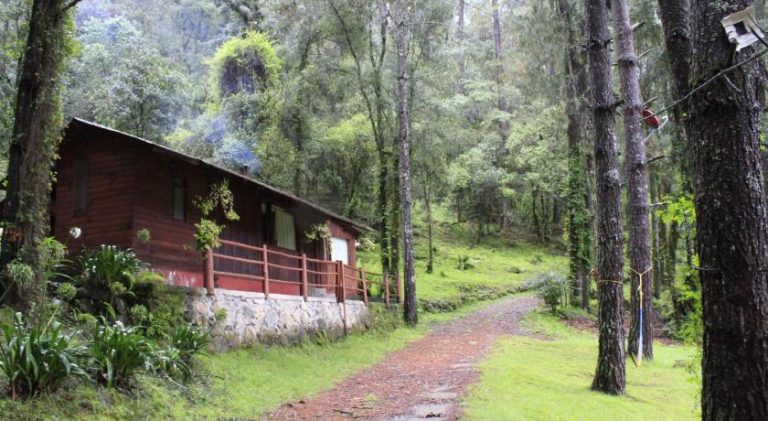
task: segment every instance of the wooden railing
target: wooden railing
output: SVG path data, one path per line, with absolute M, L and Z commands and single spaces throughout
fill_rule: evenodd
M 347 265 L 339 261 L 335 262 L 307 257 L 305 253 L 293 253 L 265 245 L 258 247 L 227 240 L 220 240 L 222 247 L 216 250 L 211 249 L 207 251 L 205 270 L 205 286 L 209 295 L 213 294 L 219 278 L 226 277 L 256 283 L 264 294 L 265 298 L 269 298 L 271 289 L 278 289 L 280 285 L 288 286 L 290 291 L 298 287 L 297 292 L 306 300 L 311 296 L 323 291 L 327 294 L 335 294 L 337 301 L 342 302 L 349 298 L 358 298 L 367 304 L 371 301 L 384 303 L 389 305 L 396 301 L 402 304 L 402 291 L 398 277 L 367 271 Z

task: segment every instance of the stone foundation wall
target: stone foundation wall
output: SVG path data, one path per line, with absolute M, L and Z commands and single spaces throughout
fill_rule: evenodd
M 344 334 L 344 303 L 337 303 L 335 297 L 309 297 L 306 302 L 301 296 L 271 294 L 267 300 L 262 293 L 217 289 L 214 296 L 207 296 L 204 288 L 195 288 L 190 290 L 185 299 L 185 312 L 188 320 L 201 326 L 213 327 L 212 334 L 216 343 L 221 346 L 231 347 L 259 343 L 273 344 L 271 343 L 289 344 L 313 338 L 318 334 L 326 335 L 333 339 Z M 348 330 L 363 330 L 370 326 L 370 315 L 368 307 L 362 302 L 349 300 L 346 304 L 346 325 Z M 222 320 L 217 322 L 217 314 L 221 317 L 225 314 Z

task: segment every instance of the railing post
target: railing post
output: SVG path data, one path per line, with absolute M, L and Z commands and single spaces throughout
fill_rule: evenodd
M 341 302 L 346 302 L 345 292 L 345 288 L 344 284 L 345 282 L 344 269 L 344 265 L 342 261 L 337 261 L 337 283 L 338 281 L 337 295 L 339 296 L 338 301 Z
M 385 271 L 382 275 L 383 279 L 383 283 L 385 295 L 385 303 L 388 309 L 390 306 L 390 290 L 389 279 L 388 275 Z
M 366 281 L 365 273 L 364 269 L 360 268 L 361 276 L 362 280 L 363 302 L 366 304 L 368 304 L 367 286 Z
M 213 251 L 211 247 L 206 247 L 206 259 L 205 282 L 205 286 L 207 291 L 207 295 L 211 296 L 214 295 L 214 262 Z
M 263 262 L 263 267 L 264 283 L 263 287 L 264 291 L 265 299 L 269 299 L 269 271 L 268 252 L 268 248 L 266 242 L 263 246 L 262 254 Z
M 301 260 L 302 270 L 301 274 L 302 278 L 302 290 L 304 301 L 307 301 L 308 297 L 308 282 L 307 265 L 307 261 L 306 254 L 302 252 Z
M 396 274 L 397 290 L 398 296 L 398 300 L 399 304 L 403 304 L 404 301 L 403 296 L 403 288 L 402 288 L 400 279 L 399 274 Z

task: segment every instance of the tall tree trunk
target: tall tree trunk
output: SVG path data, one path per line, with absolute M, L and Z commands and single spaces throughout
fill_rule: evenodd
M 410 132 L 407 84 L 407 30 L 405 18 L 406 10 L 402 0 L 398 0 L 395 4 L 397 67 L 397 101 L 399 157 L 399 184 L 402 218 L 404 277 L 404 290 L 405 294 L 404 311 L 404 316 L 406 323 L 413 326 L 418 323 L 413 247 L 412 208 L 412 201 L 410 175 Z
M 363 55 L 356 50 L 356 44 L 341 10 L 333 1 L 329 1 L 330 7 L 337 19 L 344 39 L 355 64 L 355 72 L 358 85 L 358 90 L 364 101 L 368 118 L 376 145 L 378 161 L 378 183 L 377 212 L 379 234 L 380 256 L 383 273 L 393 273 L 392 266 L 390 224 L 387 216 L 389 212 L 390 177 L 389 168 L 391 164 L 391 156 L 388 146 L 385 122 L 385 101 L 383 97 L 384 93 L 382 87 L 382 68 L 387 49 L 387 20 L 384 6 L 381 2 L 377 5 L 380 22 L 377 33 L 372 30 L 368 32 L 369 40 L 367 44 L 370 49 L 367 53 L 371 63 L 371 72 L 370 81 L 366 79 L 363 69 Z M 372 28 L 375 24 L 373 16 L 369 15 Z M 380 50 L 376 50 L 376 45 L 380 45 Z M 372 87 L 372 94 L 367 90 Z M 376 41 L 373 36 L 379 36 Z
M 653 284 L 653 297 L 658 299 L 661 295 L 663 274 L 665 273 L 661 239 L 663 235 L 661 231 L 664 224 L 659 219 L 655 212 L 651 211 L 652 252 L 652 264 L 653 268 L 652 272 Z M 659 188 L 659 179 L 658 171 L 653 168 L 649 168 L 649 183 L 651 199 L 651 203 L 658 203 L 660 199 Z
M 639 78 L 639 68 L 635 51 L 634 35 L 629 15 L 629 5 L 627 0 L 614 0 L 612 8 L 614 31 L 617 36 L 617 48 L 620 83 L 624 105 L 623 116 L 626 152 L 629 241 L 628 253 L 630 262 L 631 296 L 631 317 L 628 346 L 628 352 L 632 355 L 653 359 L 652 288 L 652 275 L 649 212 L 648 179 L 645 142 L 641 124 L 641 115 L 643 104 L 640 93 Z
M 572 5 L 567 0 L 558 0 L 559 13 L 562 17 L 566 33 L 565 66 L 565 81 L 568 151 L 568 189 L 567 204 L 569 259 L 572 305 L 580 305 L 585 309 L 589 307 L 589 272 L 592 259 L 591 255 L 592 241 L 588 199 L 589 194 L 587 176 L 582 152 L 583 132 L 581 124 L 584 116 L 578 100 L 583 96 L 586 85 L 583 59 L 577 45 L 576 36 L 578 25 L 574 22 L 575 16 Z
M 495 80 L 497 91 L 497 110 L 506 112 L 506 102 L 502 92 L 503 78 L 504 70 L 502 60 L 501 26 L 498 0 L 491 0 L 493 38 L 494 42 Z M 502 164 L 508 153 L 506 145 L 506 140 L 509 129 L 509 124 L 506 119 L 502 118 L 499 123 L 499 133 L 501 142 L 498 155 L 498 162 Z M 504 233 L 510 228 L 511 222 L 509 216 L 509 200 L 502 192 L 500 201 L 501 209 L 501 213 L 499 221 L 499 226 Z
M 599 326 L 599 350 L 597 369 L 591 389 L 611 394 L 623 394 L 625 390 L 625 366 L 622 277 L 623 255 L 622 222 L 620 204 L 620 174 L 618 168 L 617 144 L 614 132 L 614 115 L 617 104 L 612 91 L 610 52 L 609 48 L 610 40 L 605 0 L 585 0 L 585 7 L 588 37 L 587 47 L 592 93 L 592 104 L 594 115 L 595 137 L 594 148 L 596 167 L 597 215 L 597 276 L 599 300 L 598 320 Z
M 10 144 L 8 170 L 8 184 L 2 221 L 4 228 L 0 258 L 0 267 L 5 268 L 8 263 L 17 258 L 32 267 L 35 273 L 34 281 L 23 285 L 13 285 L 13 280 L 5 279 L 4 288 L 11 291 L 0 291 L 0 295 L 4 295 L 20 309 L 27 310 L 44 298 L 46 278 L 40 269 L 39 245 L 49 229 L 48 208 L 50 198 L 52 177 L 51 171 L 58 147 L 62 120 L 59 94 L 60 78 L 70 40 L 67 28 L 70 9 L 77 3 L 60 0 L 34 0 L 29 23 L 29 30 L 19 75 L 13 132 Z
M 424 190 L 425 205 L 427 214 L 427 229 L 428 251 L 428 255 L 426 273 L 432 274 L 434 270 L 434 262 L 433 231 L 433 222 L 431 206 L 431 199 L 430 184 L 427 179 L 429 177 L 425 175 Z
M 458 9 L 458 16 L 457 33 L 459 44 L 459 54 L 458 61 L 459 73 L 458 92 L 462 95 L 466 95 L 466 88 L 465 84 L 466 80 L 466 57 L 464 49 L 466 36 L 465 31 L 466 0 L 459 0 Z
M 663 25 L 668 65 L 674 88 L 675 99 L 681 98 L 689 92 L 690 84 L 692 47 L 690 32 L 690 0 L 658 0 L 659 6 L 659 15 Z M 679 164 L 682 177 L 682 186 L 684 191 L 691 192 L 690 177 L 691 172 L 690 155 L 688 148 L 688 143 L 683 140 L 672 150 L 675 151 L 673 158 Z M 673 117 L 679 128 L 685 133 L 683 137 L 690 140 L 690 134 L 689 101 L 679 105 L 672 110 Z M 673 137 L 675 141 L 681 137 Z
M 768 219 L 762 188 L 759 143 L 759 127 L 764 98 L 765 69 L 761 61 L 757 60 L 743 65 L 700 90 L 691 101 L 690 136 L 694 177 L 693 182 L 697 220 L 697 249 L 700 257 L 704 332 L 703 362 L 702 418 L 706 420 L 745 419 L 768 419 L 768 271 Z M 747 59 L 755 53 L 752 47 L 735 54 L 720 23 L 726 15 L 744 9 L 751 1 L 724 0 L 717 2 L 695 2 L 692 9 L 693 45 L 692 75 L 696 75 L 693 87 L 712 77 L 730 64 Z
M 541 223 L 537 203 L 538 192 L 538 188 L 534 187 L 531 192 L 531 203 L 532 220 L 534 232 L 540 241 L 542 236 Z
M 661 20 L 663 25 L 669 70 L 675 87 L 675 94 L 678 99 L 683 96 L 689 91 L 689 83 L 691 59 L 690 18 L 690 0 L 658 0 Z M 677 118 L 682 117 L 682 113 L 674 112 Z
M 401 238 L 402 238 L 402 211 L 401 194 L 399 186 L 399 170 L 400 162 L 399 153 L 394 156 L 390 171 L 392 178 L 389 182 L 390 189 L 389 208 L 388 216 L 390 220 L 390 227 L 388 231 L 389 237 L 389 270 L 391 274 L 396 274 L 400 273 Z M 397 141 L 394 146 L 396 151 L 400 147 L 398 146 Z
M 492 16 L 492 25 L 494 45 L 495 75 L 497 90 L 497 108 L 501 111 L 506 111 L 505 100 L 501 92 L 503 73 L 501 37 L 501 27 L 498 0 L 491 0 Z M 500 122 L 500 130 L 504 135 L 508 129 L 508 125 L 505 119 Z
M 391 273 L 389 240 L 390 242 L 389 229 L 389 222 L 387 216 L 389 210 L 387 197 L 388 193 L 387 188 L 389 184 L 388 164 L 389 158 L 383 147 L 380 146 L 378 155 L 379 159 L 378 186 L 377 210 L 379 234 L 380 258 L 382 267 L 382 273 Z

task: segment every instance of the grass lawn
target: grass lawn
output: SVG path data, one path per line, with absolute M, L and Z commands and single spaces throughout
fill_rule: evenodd
M 417 296 L 422 300 L 450 299 L 461 294 L 460 287 L 465 286 L 504 288 L 516 286 L 539 273 L 551 271 L 567 273 L 568 261 L 565 253 L 515 239 L 514 234 L 506 239 L 496 235 L 484 238 L 478 242 L 472 224 L 451 222 L 455 217 L 446 214 L 445 208 L 435 206 L 434 242 L 434 272 L 430 274 L 426 273 L 428 250 L 423 211 L 416 209 L 415 248 L 417 287 Z M 378 251 L 358 252 L 358 266 L 374 272 L 380 272 L 381 266 Z M 474 267 L 464 270 L 458 270 L 459 256 L 467 256 Z
M 3 419 L 48 419 L 53 418 L 98 419 L 254 419 L 287 400 L 298 399 L 328 387 L 352 373 L 381 359 L 387 354 L 422 336 L 427 329 L 402 328 L 388 334 L 374 333 L 355 335 L 334 344 L 286 348 L 282 347 L 241 349 L 201 358 L 201 362 L 205 367 L 206 376 L 203 380 L 194 382 L 187 391 L 159 379 L 147 378 L 139 379 L 140 386 L 128 394 L 88 385 L 70 388 L 23 403 L 0 398 L 0 413 Z
M 516 337 L 500 341 L 491 356 L 480 365 L 481 379 L 472 389 L 464 404 L 467 418 L 477 420 L 685 420 L 700 419 L 697 383 L 682 365 L 690 362 L 694 349 L 682 346 L 664 346 L 656 341 L 654 349 L 655 360 L 651 363 L 644 361 L 641 367 L 636 367 L 629 359 L 627 365 L 627 396 L 613 397 L 590 391 L 590 386 L 594 373 L 597 354 L 597 337 L 570 329 L 548 314 L 533 313 L 525 319 L 526 327 L 531 331 L 546 335 L 548 339 L 538 339 L 530 337 Z

